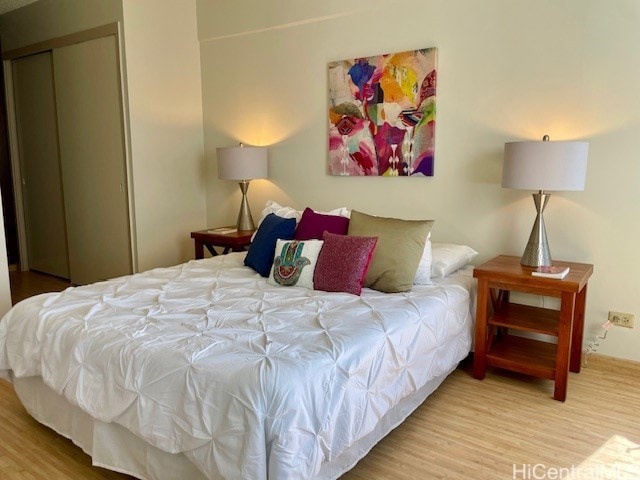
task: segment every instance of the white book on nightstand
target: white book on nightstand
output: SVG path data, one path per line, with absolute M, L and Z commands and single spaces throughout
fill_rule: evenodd
M 238 231 L 237 228 L 229 227 L 218 227 L 220 228 L 209 229 L 208 232 L 211 233 L 221 234 L 224 235 L 232 233 L 236 233 Z
M 559 279 L 563 279 L 569 273 L 570 269 L 569 267 L 549 266 L 539 267 L 536 270 L 532 271 L 532 275 L 537 277 L 541 277 Z

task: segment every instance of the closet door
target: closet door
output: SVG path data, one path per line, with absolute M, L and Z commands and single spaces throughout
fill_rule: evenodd
M 119 69 L 115 36 L 109 36 L 54 49 L 53 59 L 62 178 L 69 249 L 69 263 L 72 283 L 83 284 L 132 273 L 132 265 L 122 112 Z
M 28 263 L 30 269 L 43 272 L 65 278 L 69 278 L 69 268 L 59 153 L 58 148 L 56 112 L 53 83 L 52 56 L 50 51 L 13 60 L 12 68 L 19 152 L 23 202 L 24 206 Z

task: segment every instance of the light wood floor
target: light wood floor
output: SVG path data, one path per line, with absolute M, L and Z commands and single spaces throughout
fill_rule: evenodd
M 375 447 L 354 469 L 343 476 L 341 480 L 410 480 L 450 479 L 499 480 L 521 478 L 513 475 L 513 465 L 538 464 L 559 468 L 577 465 L 601 446 L 614 434 L 621 435 L 636 443 L 640 443 L 640 364 L 615 360 L 591 355 L 588 366 L 579 374 L 570 374 L 567 402 L 563 403 L 552 400 L 552 382 L 491 370 L 483 382 L 472 379 L 466 366 L 456 370 L 431 397 L 401 425 Z M 25 412 L 8 383 L 0 381 L 0 478 L 8 480 L 41 479 L 100 479 L 123 480 L 131 477 L 91 467 L 89 457 L 71 443 L 36 422 Z

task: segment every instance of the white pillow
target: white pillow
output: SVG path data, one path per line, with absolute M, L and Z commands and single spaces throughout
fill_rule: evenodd
M 278 239 L 275 250 L 274 261 L 267 283 L 277 286 L 297 286 L 312 289 L 314 288 L 313 282 L 314 272 L 318 258 L 324 242 L 321 240 L 305 240 L 303 241 Z
M 432 243 L 432 255 L 431 278 L 442 278 L 470 263 L 479 253 L 468 246 L 446 243 Z
M 424 248 L 422 256 L 419 263 L 413 283 L 419 285 L 429 285 L 433 283 L 431 280 L 432 262 L 432 244 L 430 239 L 431 235 L 431 232 L 428 233 Z
M 271 213 L 273 213 L 280 217 L 285 218 L 295 218 L 297 223 L 301 219 L 302 212 L 286 206 L 280 206 L 277 202 L 273 201 L 267 201 L 264 208 L 262 212 L 256 228 L 261 224 L 265 217 Z
M 268 214 L 273 213 L 282 218 L 295 218 L 297 224 L 300 220 L 303 212 L 303 210 L 296 210 L 291 207 L 279 205 L 276 201 L 267 201 L 258 222 L 256 229 Z M 341 216 L 346 218 L 350 218 L 350 211 L 345 207 L 341 207 L 327 212 L 315 210 L 313 211 L 321 214 Z

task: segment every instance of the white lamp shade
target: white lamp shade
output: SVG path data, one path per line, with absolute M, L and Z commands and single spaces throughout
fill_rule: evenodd
M 267 147 L 255 147 L 239 146 L 233 147 L 217 148 L 218 178 L 226 180 L 248 180 L 262 178 L 267 178 L 268 174 Z
M 588 149 L 588 142 L 550 141 L 526 141 L 524 142 L 509 142 L 505 144 L 502 183 L 502 187 L 508 188 L 545 191 L 561 191 L 584 190 L 585 185 Z

